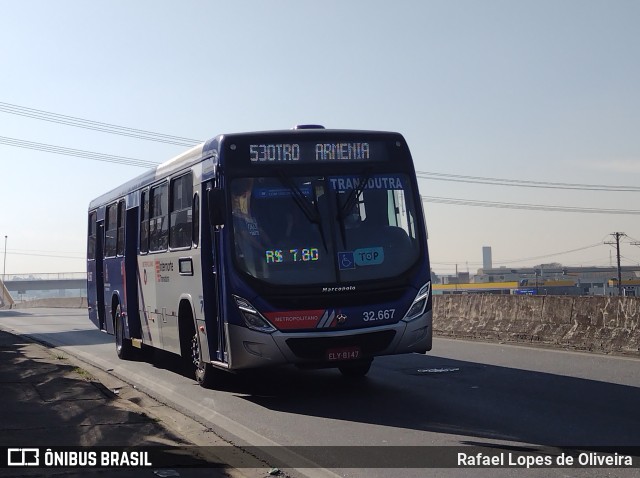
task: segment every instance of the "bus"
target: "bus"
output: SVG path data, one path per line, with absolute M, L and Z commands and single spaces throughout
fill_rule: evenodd
M 426 226 L 412 158 L 405 139 L 399 133 L 350 130 L 330 130 L 318 125 L 302 125 L 289 130 L 219 135 L 167 161 L 91 201 L 88 210 L 87 269 L 89 318 L 99 329 L 115 336 L 116 356 L 126 360 L 145 347 L 158 348 L 181 356 L 192 370 L 194 378 L 204 387 L 215 385 L 217 370 L 236 371 L 289 364 L 304 368 L 337 368 L 347 378 L 367 375 L 374 357 L 432 350 L 432 295 Z

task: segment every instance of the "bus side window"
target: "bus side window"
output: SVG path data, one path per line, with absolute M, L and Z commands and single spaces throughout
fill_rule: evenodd
M 168 198 L 167 183 L 154 187 L 150 190 L 150 232 L 149 251 L 162 251 L 167 249 L 168 241 Z
M 95 259 L 96 235 L 97 225 L 96 223 L 97 215 L 95 211 L 90 213 L 89 217 L 88 232 L 88 242 L 87 257 L 89 261 Z
M 147 190 L 141 192 L 140 228 L 140 253 L 147 253 L 149 249 L 149 194 Z
M 117 245 L 117 204 L 113 204 L 108 206 L 107 205 L 106 214 L 105 237 L 105 257 L 113 257 L 116 255 Z
M 122 199 L 118 204 L 117 221 L 117 249 L 116 253 L 119 257 L 124 255 L 125 247 L 124 238 L 125 240 L 125 203 Z
M 189 173 L 171 180 L 169 244 L 170 248 L 177 248 L 190 247 L 192 243 L 192 175 Z

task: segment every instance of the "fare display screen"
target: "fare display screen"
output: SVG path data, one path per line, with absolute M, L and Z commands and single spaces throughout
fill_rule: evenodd
M 312 142 L 283 143 L 257 143 L 248 145 L 248 153 L 251 164 L 257 164 L 261 165 L 272 163 L 299 162 L 306 163 L 384 161 L 389 160 L 388 150 L 385 142 L 379 141 Z
M 265 259 L 267 264 L 269 264 L 303 262 L 313 262 L 319 260 L 319 252 L 318 248 L 309 247 L 311 248 L 304 248 L 296 249 L 298 248 L 286 249 L 270 249 L 265 251 Z

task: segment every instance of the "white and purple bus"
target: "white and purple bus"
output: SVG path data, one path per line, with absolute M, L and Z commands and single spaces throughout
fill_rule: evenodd
M 320 126 L 305 126 L 291 130 L 218 135 L 90 202 L 88 213 L 88 315 L 97 327 L 115 336 L 117 356 L 126 359 L 145 345 L 181 355 L 193 368 L 196 380 L 205 387 L 214 384 L 217 368 L 230 371 L 288 364 L 311 368 L 336 367 L 347 377 L 365 376 L 376 356 L 432 350 L 432 300 L 426 227 L 412 159 L 404 138 L 399 133 L 324 129 Z

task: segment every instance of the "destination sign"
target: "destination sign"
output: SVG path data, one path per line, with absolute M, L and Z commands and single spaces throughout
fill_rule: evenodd
M 250 164 L 262 164 L 296 162 L 351 162 L 384 161 L 389 159 L 387 149 L 384 142 L 363 142 L 354 141 L 350 142 L 316 142 L 248 144 Z
M 329 177 L 329 183 L 332 190 L 345 191 L 358 188 L 359 187 L 368 189 L 397 190 L 406 189 L 407 178 L 403 175 L 376 175 L 365 179 L 364 179 L 353 176 L 347 176 Z

